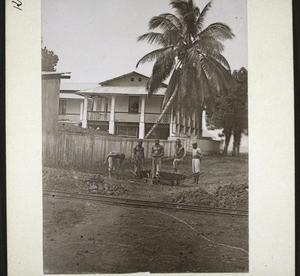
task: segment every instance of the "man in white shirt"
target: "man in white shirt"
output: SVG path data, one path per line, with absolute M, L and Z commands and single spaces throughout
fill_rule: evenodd
M 195 177 L 195 183 L 198 184 L 200 172 L 200 167 L 202 156 L 201 150 L 198 146 L 197 148 L 197 142 L 193 142 L 195 143 L 192 143 L 193 148 L 192 151 L 192 169 L 193 173 L 198 173 Z

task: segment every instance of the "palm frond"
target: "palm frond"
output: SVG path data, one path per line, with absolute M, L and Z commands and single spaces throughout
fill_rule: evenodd
M 163 17 L 169 20 L 175 25 L 178 30 L 181 30 L 182 28 L 182 24 L 179 18 L 175 15 L 171 13 L 164 13 L 159 16 L 162 17 Z
M 189 67 L 189 63 L 185 61 L 182 64 L 180 78 L 179 76 L 178 89 L 178 96 L 181 102 L 186 97 L 190 83 L 191 79 L 190 80 Z
M 200 62 L 201 66 L 205 74 L 207 80 L 210 86 L 214 88 L 215 90 L 219 92 L 222 90 L 223 90 L 223 83 L 224 79 L 222 76 L 218 75 L 217 71 L 214 65 L 210 63 L 207 57 L 205 57 L 200 60 Z
M 212 94 L 212 90 L 207 79 L 205 74 L 201 71 L 201 68 L 199 68 L 200 70 L 197 70 L 198 73 L 196 80 L 197 85 L 199 88 L 199 92 L 198 94 L 200 101 L 199 107 L 203 106 L 203 105 L 211 95 Z M 197 69 L 198 69 L 198 67 L 196 68 Z
M 149 27 L 150 31 L 152 29 L 160 28 L 165 31 L 168 30 L 174 30 L 180 33 L 180 29 L 177 28 L 176 24 L 164 14 L 160 14 L 162 15 L 152 17 L 149 22 Z
M 209 36 L 202 36 L 202 37 L 198 39 L 193 43 L 195 47 L 196 47 L 203 52 L 211 52 L 216 51 L 220 53 L 224 51 L 224 47 L 223 43 L 217 40 L 213 37 Z
M 186 14 L 188 10 L 188 5 L 186 1 L 184 0 L 173 0 L 170 3 L 170 7 L 171 5 L 172 9 L 174 9 L 176 14 L 180 17 L 184 17 L 185 13 Z
M 217 52 L 214 52 L 208 55 L 215 60 L 224 67 L 225 67 L 226 70 L 230 71 L 231 69 L 229 63 L 224 56 Z
M 221 64 L 210 57 L 205 57 L 200 60 L 202 67 L 211 86 L 215 88 L 218 92 L 222 91 L 227 90 L 231 87 L 232 83 L 231 81 L 232 79 L 230 72 L 224 68 Z
M 183 36 L 176 31 L 174 30 L 168 30 L 164 32 L 163 37 L 165 38 L 163 38 L 166 44 L 166 45 L 170 46 L 171 45 L 177 45 L 184 39 Z
M 170 46 L 168 47 L 166 47 L 155 50 L 147 54 L 140 59 L 136 65 L 136 69 L 140 64 L 143 64 L 147 62 L 150 62 L 157 58 L 158 58 L 159 55 L 163 52 L 169 49 L 170 48 L 172 47 Z
M 186 0 L 188 1 L 182 0 L 174 0 L 170 2 L 170 4 L 175 11 L 179 18 L 182 23 L 182 28 L 184 33 L 185 33 L 186 38 L 195 37 L 197 33 L 197 27 L 195 23 L 199 15 L 199 9 L 195 6 L 193 1 L 191 0 Z
M 152 74 L 150 78 L 147 83 L 146 88 L 148 91 L 148 95 L 152 95 L 160 86 L 165 79 L 169 76 L 175 64 L 175 59 L 176 53 L 171 47 L 165 51 L 162 52 L 158 57 L 153 67 Z
M 219 40 L 224 41 L 222 40 L 231 39 L 235 37 L 235 36 L 229 26 L 223 23 L 217 22 L 218 23 L 214 23 L 205 28 L 199 35 L 200 39 L 203 36 L 211 36 L 216 39 Z
M 162 33 L 154 32 L 148 32 L 138 37 L 137 41 L 142 41 L 146 40 L 147 42 L 151 44 L 156 43 L 159 45 L 164 46 L 166 46 L 166 43 L 164 39 L 164 35 Z
M 231 76 L 230 70 L 229 70 L 222 65 L 219 61 L 212 57 L 208 57 L 208 59 L 217 69 L 218 74 L 224 78 L 223 83 L 224 91 L 227 91 L 231 89 L 233 85 L 234 84 L 232 74 Z
M 197 21 L 197 26 L 199 31 L 202 31 L 205 18 L 205 17 L 207 13 L 211 7 L 212 1 L 211 1 L 207 4 L 206 5 L 201 12 L 199 17 Z
M 178 83 L 180 72 L 180 70 L 182 69 L 178 68 L 174 70 L 169 82 L 168 87 L 167 87 L 163 101 L 162 107 L 164 108 L 178 85 Z

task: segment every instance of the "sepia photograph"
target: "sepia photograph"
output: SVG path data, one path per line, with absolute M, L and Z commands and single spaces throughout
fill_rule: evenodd
M 248 112 L 247 1 L 165 0 L 161 1 L 115 0 L 71 0 L 41 0 L 42 122 L 43 235 L 43 268 L 45 274 L 116 273 L 150 272 L 155 273 L 218 272 L 248 272 L 248 247 Z
M 5 2 L 5 82 L 7 242 L 7 275 L 83 275 L 168 273 L 202 275 L 295 275 L 295 213 L 294 116 L 292 1 L 272 0 L 85 0 L 21 0 Z

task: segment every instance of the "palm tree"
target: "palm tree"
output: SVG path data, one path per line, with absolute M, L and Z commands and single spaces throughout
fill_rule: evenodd
M 230 27 L 223 23 L 214 23 L 205 28 L 203 24 L 205 17 L 211 6 L 211 1 L 201 10 L 195 5 L 193 0 L 172 0 L 170 4 L 175 13 L 165 13 L 150 19 L 149 26 L 150 32 L 144 34 L 138 37 L 138 41 L 146 41 L 151 44 L 156 43 L 160 48 L 147 54 L 138 61 L 136 67 L 143 63 L 155 60 L 153 67 L 152 74 L 146 86 L 150 97 L 161 85 L 163 81 L 170 77 L 169 84 L 166 91 L 163 103 L 163 110 L 157 121 L 146 135 L 145 139 L 152 133 L 171 106 L 175 109 L 180 106 L 189 111 L 190 115 L 197 109 L 203 108 L 206 99 L 211 95 L 212 91 L 228 90 L 231 84 L 231 80 L 230 67 L 225 57 L 221 54 L 225 48 L 221 41 L 235 37 L 230 28 Z M 153 32 L 157 28 L 162 32 Z

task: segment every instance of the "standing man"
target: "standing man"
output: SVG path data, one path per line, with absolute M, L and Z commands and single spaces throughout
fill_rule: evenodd
M 125 158 L 125 155 L 116 151 L 112 151 L 107 155 L 106 160 L 104 163 L 105 164 L 108 166 L 109 177 L 111 178 L 111 171 L 115 171 L 113 172 L 117 173 L 116 169 L 118 168 L 116 167 L 120 168 Z M 117 166 L 118 161 L 119 159 L 119 166 Z
M 138 172 L 143 170 L 143 167 L 145 163 L 144 147 L 142 146 L 143 142 L 142 138 L 141 140 L 140 138 L 136 147 L 134 147 L 134 153 L 133 157 L 134 165 L 134 171 L 136 175 Z
M 153 177 L 158 176 L 158 174 L 161 170 L 161 159 L 164 154 L 164 147 L 158 143 L 160 142 L 159 139 L 155 139 L 155 144 L 152 148 L 152 178 L 155 178 Z
M 181 139 L 177 138 L 179 139 L 176 139 L 175 150 L 175 159 L 173 161 L 173 167 L 174 173 L 178 173 L 178 165 L 183 162 L 185 155 L 185 150 L 181 143 Z
M 192 169 L 193 173 L 198 173 L 195 177 L 195 183 L 198 184 L 200 172 L 200 165 L 202 157 L 201 149 L 198 147 L 197 146 L 197 142 L 193 142 L 195 143 L 192 143 L 193 148 L 192 151 Z

